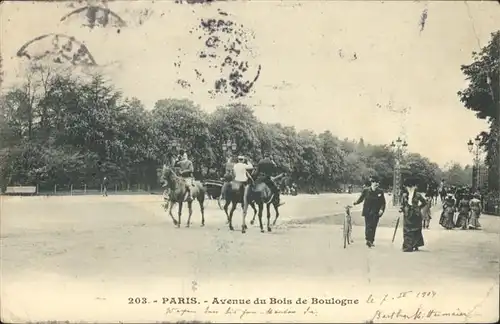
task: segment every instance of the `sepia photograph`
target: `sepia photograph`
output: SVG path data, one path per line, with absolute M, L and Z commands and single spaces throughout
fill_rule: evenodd
M 2 1 L 0 10 L 0 319 L 5 323 L 494 323 L 500 320 L 500 1 L 186 0 L 49 0 L 45 1 Z

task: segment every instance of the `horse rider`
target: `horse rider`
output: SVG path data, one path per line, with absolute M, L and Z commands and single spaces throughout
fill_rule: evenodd
M 234 175 L 234 181 L 235 181 L 244 186 L 244 201 L 246 198 L 248 193 L 249 183 L 250 178 L 249 173 L 253 168 L 253 166 L 244 156 L 240 155 L 237 159 L 239 161 L 235 164 L 234 165 L 233 169 Z
M 277 166 L 271 158 L 269 153 L 265 153 L 263 158 L 258 162 L 257 167 L 254 172 L 258 179 L 263 181 L 270 188 L 272 193 L 274 197 L 277 197 L 279 204 L 279 190 L 276 184 L 270 177 L 276 172 Z
M 180 155 L 181 155 L 181 159 L 175 163 L 174 167 L 178 167 L 180 176 L 184 179 L 186 185 L 187 193 L 185 201 L 192 201 L 192 197 L 191 188 L 194 184 L 193 174 L 194 170 L 193 163 L 188 158 L 187 153 L 183 150 L 181 150 Z
M 233 163 L 231 155 L 227 160 L 225 165 L 225 169 L 223 179 L 224 183 L 221 189 L 221 196 L 222 198 L 224 194 L 230 184 L 230 183 L 234 178 L 234 167 L 235 163 Z

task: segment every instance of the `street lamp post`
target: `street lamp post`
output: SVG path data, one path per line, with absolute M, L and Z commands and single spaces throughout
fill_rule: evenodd
M 467 144 L 469 152 L 473 154 L 473 160 L 475 171 L 475 180 L 474 177 L 474 171 L 473 174 L 472 184 L 473 190 L 474 192 L 478 190 L 479 190 L 480 184 L 480 160 L 479 156 L 480 150 L 480 146 L 481 140 L 479 136 L 475 137 L 474 142 L 470 139 Z
M 232 157 L 237 148 L 237 146 L 236 141 L 232 141 L 229 139 L 228 141 L 222 144 L 222 149 L 224 153 L 226 153 Z
M 399 136 L 398 139 L 391 143 L 391 147 L 395 156 L 395 163 L 393 175 L 393 193 L 392 191 L 393 199 L 393 206 L 398 206 L 400 202 L 401 186 L 401 161 L 408 145 L 407 142 L 402 140 Z

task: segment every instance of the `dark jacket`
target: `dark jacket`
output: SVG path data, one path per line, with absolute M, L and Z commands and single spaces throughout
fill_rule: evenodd
M 270 159 L 268 158 L 264 158 L 259 161 L 257 165 L 256 172 L 259 175 L 263 175 L 269 177 L 273 175 L 276 171 L 276 164 Z
M 380 210 L 385 211 L 386 203 L 384 193 L 380 188 L 373 190 L 370 188 L 364 188 L 359 199 L 353 204 L 356 205 L 364 201 L 362 213 L 362 216 L 373 215 L 378 215 Z

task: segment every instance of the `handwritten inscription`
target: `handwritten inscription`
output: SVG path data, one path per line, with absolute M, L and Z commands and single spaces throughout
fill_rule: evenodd
M 208 300 L 200 300 L 195 297 L 166 297 L 155 299 L 144 297 L 129 297 L 129 304 L 141 305 L 152 304 L 178 304 L 175 306 L 168 307 L 164 310 L 166 315 L 183 316 L 188 316 L 194 314 L 202 314 L 206 316 L 226 316 L 237 317 L 240 319 L 249 319 L 253 316 L 318 316 L 320 310 L 316 308 L 316 304 L 322 307 L 339 307 L 350 305 L 359 305 L 359 299 L 340 298 L 332 297 L 326 298 L 310 297 L 301 297 L 293 299 L 284 297 L 254 298 L 232 298 L 214 297 Z M 193 305 L 208 304 L 199 308 Z
M 469 315 L 459 309 L 452 311 L 445 311 L 434 309 L 425 309 L 420 306 L 413 311 L 404 311 L 400 308 L 394 311 L 390 311 L 376 310 L 371 320 L 382 320 L 386 319 L 395 320 L 417 320 L 430 319 L 440 317 L 466 317 Z

